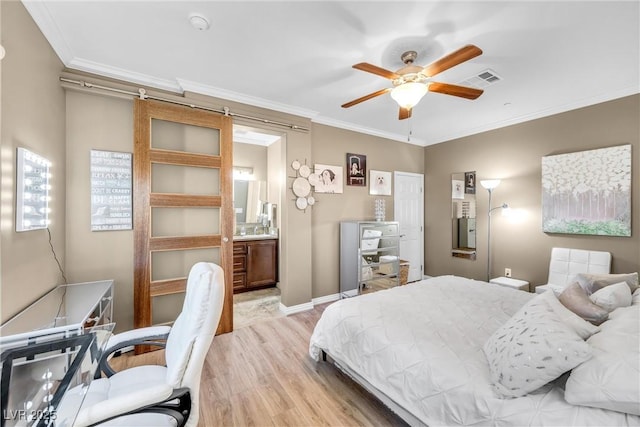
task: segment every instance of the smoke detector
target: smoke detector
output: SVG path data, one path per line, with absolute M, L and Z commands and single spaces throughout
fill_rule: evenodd
M 208 30 L 210 26 L 209 22 L 206 17 L 200 14 L 191 14 L 189 17 L 189 21 L 192 26 L 196 29 L 201 31 Z

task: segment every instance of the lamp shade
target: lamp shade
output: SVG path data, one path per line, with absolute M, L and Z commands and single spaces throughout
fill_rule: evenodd
M 398 104 L 401 107 L 409 109 L 416 105 L 426 93 L 428 89 L 427 85 L 423 83 L 412 82 L 408 82 L 395 87 L 391 92 L 391 96 Z
M 497 179 L 492 179 L 488 180 L 481 180 L 480 183 L 484 188 L 488 190 L 492 190 L 494 189 L 500 184 L 501 180 Z

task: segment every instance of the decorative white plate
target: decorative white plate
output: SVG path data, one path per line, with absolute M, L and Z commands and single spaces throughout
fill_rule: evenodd
M 318 174 L 314 173 L 311 173 L 308 178 L 309 183 L 314 186 L 315 186 L 320 182 L 320 178 Z
M 315 204 L 315 198 L 312 196 L 308 196 L 307 198 L 307 202 L 309 206 L 311 206 Z
M 299 173 L 302 177 L 306 178 L 309 177 L 309 176 L 311 172 L 309 166 L 305 165 L 301 165 L 299 169 Z
M 293 193 L 298 197 L 305 197 L 310 194 L 311 186 L 306 178 L 298 177 L 293 181 L 292 188 Z
M 295 170 L 301 169 L 300 168 L 301 164 L 300 163 L 298 160 L 294 160 L 291 165 L 291 167 Z
M 296 207 L 301 210 L 307 209 L 306 208 L 308 203 L 306 198 L 302 197 L 298 197 L 296 200 Z

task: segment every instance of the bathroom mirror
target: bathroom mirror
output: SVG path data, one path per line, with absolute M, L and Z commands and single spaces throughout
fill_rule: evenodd
M 236 179 L 234 182 L 233 194 L 234 192 L 234 204 L 236 224 L 249 223 L 254 223 L 258 222 L 258 215 L 263 213 L 263 204 L 266 199 L 266 181 L 249 181 Z
M 454 173 L 451 175 L 452 239 L 452 256 L 472 260 L 476 260 L 476 175 L 475 171 Z

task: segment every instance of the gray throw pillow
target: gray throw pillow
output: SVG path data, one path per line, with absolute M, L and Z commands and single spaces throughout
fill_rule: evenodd
M 621 282 L 626 282 L 632 294 L 639 287 L 638 278 L 638 272 L 633 273 L 617 274 L 589 274 L 581 273 L 576 276 L 574 280 L 578 282 L 583 289 L 590 295 L 602 288 Z
M 583 288 L 579 284 L 578 282 L 575 282 L 570 285 L 559 295 L 558 300 L 567 308 L 577 315 L 595 325 L 599 325 L 606 320 L 607 320 L 609 312 L 605 309 L 593 303 Z

